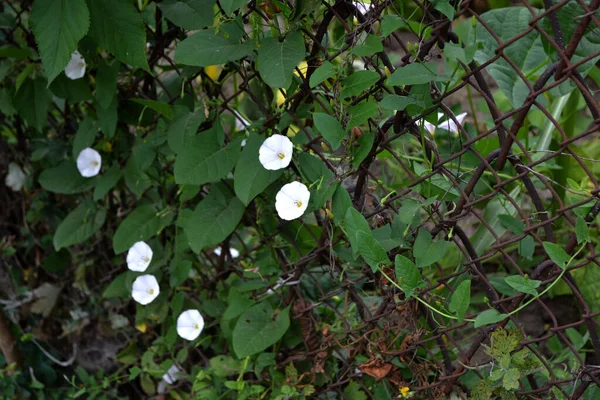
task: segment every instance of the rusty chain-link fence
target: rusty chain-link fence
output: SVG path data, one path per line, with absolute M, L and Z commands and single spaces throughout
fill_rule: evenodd
M 367 4 L 346 1 L 326 2 L 311 28 L 301 27 L 307 53 L 305 66 L 296 68 L 297 90 L 273 95 L 284 97 L 275 108 L 258 88 L 265 85 L 250 58 L 225 64 L 217 69 L 184 67 L 172 61 L 178 43 L 186 37 L 183 30 L 172 24 L 162 24 L 158 8 L 154 30 L 148 32 L 147 59 L 156 76 L 138 70 L 128 82 L 119 82 L 119 108 L 131 97 L 174 103 L 184 95 L 197 96 L 211 111 L 232 116 L 231 132 L 236 124 L 264 135 L 268 132 L 307 136 L 303 149 L 318 156 L 332 173 L 322 185 L 341 184 L 349 191 L 353 205 L 382 236 L 398 242 L 386 249 L 391 259 L 412 249 L 418 228 L 426 229 L 434 239 L 449 243 L 447 257 L 421 270 L 424 284 L 416 297 L 408 297 L 386 278 L 364 266 L 362 274 L 348 273 L 340 260 L 347 240 L 325 211 L 315 213 L 315 224 L 304 224 L 301 236 L 282 220 L 272 233 L 239 250 L 246 264 L 225 255 L 200 254 L 207 267 L 199 276 L 199 290 L 211 294 L 232 274 L 247 279 L 256 254 L 272 246 L 278 256 L 280 275 L 252 298 L 259 298 L 269 291 L 287 290 L 281 306 L 291 305 L 292 323 L 299 326 L 304 344 L 277 354 L 278 369 L 291 363 L 304 372 L 301 381 L 316 386 L 315 396 L 327 394 L 332 398 L 349 398 L 347 384 L 357 382 L 368 398 L 378 398 L 362 377 L 371 376 L 395 389 L 407 387 L 415 398 L 459 398 L 472 391 L 472 382 L 489 377 L 500 361 L 483 350 L 494 333 L 513 325 L 520 332 L 518 345 L 510 350 L 528 349 L 538 361 L 531 370 L 518 369 L 513 394 L 525 398 L 582 398 L 600 383 L 599 264 L 596 250 L 597 220 L 600 205 L 596 149 L 600 111 L 592 69 L 600 56 L 598 1 L 566 0 L 535 5 L 523 0 L 512 5 L 513 14 L 500 18 L 484 1 L 455 2 L 452 19 L 432 3 L 412 0 L 403 2 L 377 1 Z M 311 105 L 319 104 L 345 125 L 357 142 L 365 134 L 374 134 L 372 145 L 361 163 L 353 168 L 346 148 L 331 153 L 312 124 Z M 355 95 L 342 107 L 339 100 L 341 79 L 333 77 L 311 85 L 315 70 L 327 62 L 339 62 L 340 68 L 376 71 L 380 77 L 369 89 Z M 452 65 L 453 86 L 435 81 L 417 85 L 386 85 L 386 79 L 399 69 L 422 62 Z M 348 109 L 366 100 L 379 104 L 385 96 L 419 96 L 424 105 L 417 113 L 408 107 L 372 116 L 361 126 L 353 126 Z M 26 43 L 35 50 L 35 40 L 23 17 L 30 11 L 31 1 L 9 1 L 2 6 L 16 15 L 13 29 L 1 28 L 6 45 Z M 464 321 L 446 318 L 428 309 L 444 310 L 444 299 L 465 279 L 472 280 L 471 304 Z M 380 34 L 384 17 L 397 14 L 403 27 L 382 36 L 383 50 L 368 56 L 350 55 L 363 33 Z M 275 3 L 250 1 L 238 14 L 247 30 L 271 25 L 278 16 Z M 50 135 L 70 135 L 82 109 L 53 103 L 48 120 Z M 517 274 L 539 282 L 538 293 L 553 284 L 552 290 L 537 298 L 506 285 L 501 277 Z M 31 150 L 25 125 L 18 116 L 4 114 L 1 123 L 16 134 L 18 145 L 26 154 Z M 98 260 L 105 272 L 86 277 L 91 291 L 101 291 L 119 271 L 106 258 Z M 125 215 L 135 203 L 135 194 L 128 193 L 112 200 L 107 226 L 115 229 L 118 215 Z M 542 242 L 558 243 L 573 258 L 564 274 L 545 251 Z M 470 320 L 488 308 L 511 317 L 475 328 Z M 438 112 L 457 129 L 424 130 L 424 117 L 435 126 Z M 21 207 L 8 206 L 3 219 L 16 222 L 23 218 Z M 280 235 L 291 243 L 294 261 L 272 240 Z M 582 246 L 577 229 L 582 229 L 579 218 L 588 225 L 592 240 Z M 236 232 L 221 245 L 228 250 L 230 241 L 249 243 L 242 232 Z M 253 106 L 241 116 L 239 100 L 241 96 Z M 24 266 L 28 255 L 17 255 L 13 267 Z M 109 235 L 92 245 L 104 252 Z M 431 187 L 438 195 L 422 207 L 410 208 L 431 198 Z M 467 111 L 465 123 L 457 119 L 458 110 Z M 406 222 L 396 237 L 397 217 Z M 539 49 L 552 56 L 542 64 Z M 19 236 L 18 228 L 6 227 L 6 233 Z M 331 46 L 336 29 L 341 42 Z M 171 163 L 161 173 L 172 174 Z M 206 359 L 197 347 L 197 360 Z M 12 197 L 5 204 L 24 201 Z M 175 191 L 163 194 L 172 200 Z M 332 210 L 330 200 L 322 209 Z M 393 276 L 393 267 L 383 270 Z M 142 128 L 155 129 L 152 122 Z

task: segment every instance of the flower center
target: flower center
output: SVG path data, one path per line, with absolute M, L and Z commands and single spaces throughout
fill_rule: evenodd
M 151 260 L 147 257 L 143 257 L 143 261 L 147 263 Z
M 301 208 L 303 204 L 302 201 L 296 201 L 294 202 L 297 207 L 300 208 Z
M 199 324 L 195 324 L 194 327 L 194 329 L 198 330 L 199 328 Z
M 151 296 L 152 295 L 154 294 L 154 289 L 149 289 L 148 292 Z
M 281 152 L 280 151 L 277 155 L 279 159 L 283 160 L 285 158 L 285 154 Z
M 94 166 L 98 166 L 98 162 L 96 161 L 92 161 L 91 165 L 92 163 L 92 166 L 96 167 Z

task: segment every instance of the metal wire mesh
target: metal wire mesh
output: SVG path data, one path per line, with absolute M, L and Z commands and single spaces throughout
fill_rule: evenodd
M 419 296 L 432 302 L 440 301 L 440 287 L 452 291 L 448 282 L 466 275 L 472 279 L 474 288 L 500 313 L 508 313 L 525 303 L 525 294 L 501 294 L 492 279 L 498 269 L 543 281 L 540 291 L 559 275 L 560 270 L 543 251 L 542 241 L 562 243 L 567 254 L 573 255 L 577 246 L 574 209 L 585 204 L 593 205 L 584 220 L 593 227 L 600 208 L 599 187 L 592 161 L 581 156 L 580 145 L 597 138 L 600 109 L 590 80 L 582 78 L 576 67 L 597 59 L 599 52 L 572 59 L 586 33 L 600 29 L 597 11 L 600 1 L 576 1 L 583 11 L 576 29 L 565 38 L 557 12 L 572 0 L 544 1 L 545 10 L 538 14 L 527 1 L 514 5 L 531 11 L 529 28 L 505 41 L 482 18 L 475 2 L 468 0 L 459 3 L 454 20 L 472 18 L 497 41 L 493 57 L 483 63 L 459 63 L 462 82 L 449 92 L 431 83 L 433 106 L 418 116 L 400 110 L 387 120 L 369 119 L 368 130 L 376 138 L 368 155 L 356 169 L 348 169 L 346 160 L 336 161 L 327 156 L 302 106 L 325 101 L 324 93 L 335 100 L 340 82 L 326 81 L 313 88 L 309 80 L 318 66 L 329 60 L 347 56 L 361 32 L 374 32 L 388 8 L 404 15 L 392 1 L 373 1 L 367 9 L 342 0 L 328 5 L 311 30 L 303 30 L 308 57 L 306 69 L 298 70 L 299 88 L 278 107 L 263 107 L 249 83 L 260 78 L 253 63 L 245 60 L 224 65 L 217 79 L 212 79 L 205 69 L 182 68 L 173 62 L 173 51 L 186 33 L 170 24 L 165 32 L 159 22 L 149 36 L 148 61 L 156 76 L 136 72 L 131 82 L 119 86 L 119 98 L 139 97 L 148 99 L 167 98 L 173 104 L 180 96 L 169 83 L 176 75 L 186 78 L 182 92 L 195 96 L 244 122 L 236 110 L 240 94 L 252 99 L 264 121 L 256 131 L 288 133 L 289 123 L 279 131 L 278 122 L 286 118 L 309 138 L 304 149 L 319 156 L 330 169 L 336 181 L 345 183 L 354 203 L 374 228 L 389 225 L 406 199 L 423 197 L 414 189 L 440 176 L 457 195 L 454 201 L 439 197 L 421 223 L 434 237 L 443 238 L 458 250 L 457 269 L 450 271 L 439 266 L 423 277 L 427 284 Z M 408 386 L 419 398 L 441 398 L 465 386 L 460 381 L 468 372 L 482 378 L 488 372 L 480 366 L 482 345 L 490 342 L 492 332 L 512 322 L 524 334 L 520 346 L 526 347 L 543 361 L 539 369 L 522 380 L 515 394 L 532 398 L 560 393 L 569 398 L 579 399 L 592 384 L 600 384 L 598 321 L 600 310 L 592 306 L 572 276 L 599 268 L 595 245 L 587 244 L 563 278 L 568 294 L 559 301 L 569 302 L 569 315 L 557 315 L 556 300 L 544 295 L 526 307 L 541 317 L 529 324 L 516 314 L 501 323 L 476 329 L 469 323 L 436 318 L 422 303 L 404 297 L 394 286 L 365 267 L 363 274 L 345 274 L 336 252 L 346 245 L 343 236 L 336 235 L 331 220 L 318 213 L 315 225 L 305 225 L 305 230 L 320 246 L 308 250 L 299 241 L 294 246 L 295 262 L 278 248 L 280 280 L 272 282 L 268 290 L 288 290 L 283 302 L 291 307 L 305 344 L 280 356 L 278 366 L 294 363 L 307 363 L 309 374 L 325 373 L 329 381 L 317 387 L 319 393 L 329 392 L 346 399 L 344 389 L 350 381 L 357 381 L 370 399 L 376 396 L 360 379 L 365 374 L 386 380 L 394 387 Z M 362 59 L 365 68 L 377 72 L 381 79 L 352 103 L 357 104 L 366 97 L 378 101 L 384 93 L 408 95 L 410 86 L 392 91 L 383 85 L 386 75 L 415 62 L 435 60 L 447 44 L 463 44 L 447 17 L 424 2 L 413 0 L 428 30 L 426 35 L 413 31 L 410 38 L 395 31 L 388 37 L 384 51 Z M 541 98 L 564 82 L 570 82 L 586 104 L 582 113 L 594 119 L 588 128 L 569 136 Z M 556 61 L 537 73 L 533 82 L 507 54 L 507 48 L 537 31 L 556 52 Z M 528 88 L 523 103 L 508 111 L 500 111 L 487 70 L 502 59 Z M 538 109 L 560 135 L 556 149 L 533 152 L 527 144 L 528 137 L 539 134 L 524 124 L 531 109 Z M 456 95 L 468 91 L 486 105 L 490 115 L 479 115 L 476 130 L 467 131 L 456 119 L 452 109 Z M 203 259 L 211 263 L 200 287 L 210 293 L 230 274 L 245 276 L 238 263 L 224 254 L 219 257 L 204 252 Z M 563 192 L 574 190 L 546 177 L 542 168 L 553 162 L 568 168 L 569 174 L 586 176 L 590 186 L 579 192 L 577 200 L 565 205 Z M 440 111 L 459 126 L 459 134 L 442 139 L 446 149 L 420 129 L 422 118 Z M 484 211 L 492 201 L 514 209 L 514 216 L 524 224 L 521 234 L 501 231 Z M 8 43 L 21 37 L 35 49 L 35 41 L 21 18 L 30 9 L 30 2 L 9 1 L 7 6 L 17 14 L 15 31 L 2 30 Z M 571 351 L 578 363 L 558 376 L 549 357 L 548 344 L 552 339 Z M 55 107 L 48 122 L 52 130 L 68 130 L 79 111 Z M 291 236 L 283 222 L 272 235 L 261 237 L 257 246 L 240 251 L 250 261 L 278 235 Z M 347 41 L 340 51 L 330 51 L 324 39 L 335 23 L 344 29 Z M 250 2 L 242 20 L 249 24 L 248 18 L 273 19 L 268 3 Z M 390 169 L 390 161 L 406 180 L 393 193 L 379 182 Z M 432 161 L 432 169 L 417 176 L 410 165 L 410 156 L 424 152 Z M 536 243 L 534 262 L 524 263 L 517 251 L 518 243 L 529 237 Z M 591 338 L 583 355 L 566 332 L 570 328 L 583 329 Z M 475 229 L 483 229 L 492 236 L 492 245 L 479 249 L 473 244 Z M 23 122 L 17 117 L 3 119 L 3 124 L 24 134 Z M 390 257 L 405 253 L 411 244 L 390 251 Z M 325 363 L 338 363 L 335 375 L 331 375 Z M 338 106 L 334 117 L 343 120 L 348 116 Z M 399 55 L 393 63 L 388 54 L 392 46 Z M 477 123 L 477 115 L 467 118 L 474 127 Z M 135 196 L 130 196 L 129 205 L 135 204 Z M 488 147 L 477 145 L 488 139 Z M 365 133 L 354 127 L 356 136 Z M 164 173 L 173 173 L 169 164 Z M 376 293 L 380 300 L 371 301 Z

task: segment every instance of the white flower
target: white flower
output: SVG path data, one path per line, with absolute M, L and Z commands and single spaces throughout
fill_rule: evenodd
M 291 161 L 293 150 L 293 144 L 288 137 L 278 134 L 274 134 L 263 142 L 259 150 L 259 160 L 265 169 L 270 170 L 278 170 L 287 167 Z
M 352 63 L 353 70 L 356 71 L 361 71 L 366 69 L 366 64 L 360 59 L 355 59 Z
M 102 160 L 100 154 L 95 150 L 91 148 L 84 148 L 80 153 L 77 158 L 77 167 L 80 173 L 84 177 L 91 177 L 95 176 L 99 173 L 101 166 Z
M 178 368 L 176 364 L 173 364 L 169 369 L 163 376 L 162 378 L 167 384 L 171 385 L 177 381 L 181 375 L 182 370 Z
M 23 187 L 26 181 L 27 175 L 23 171 L 19 165 L 15 163 L 10 163 L 8 167 L 8 173 L 5 179 L 5 184 L 9 187 L 15 192 L 20 191 Z
M 241 143 L 241 147 L 242 147 L 246 146 L 247 142 L 247 139 L 243 139 Z
M 177 333 L 183 338 L 187 340 L 192 341 L 196 339 L 200 334 L 204 326 L 204 320 L 202 316 L 198 310 L 194 309 L 190 309 L 185 311 L 180 314 L 177 320 Z
M 369 3 L 367 3 L 363 1 L 352 1 L 353 4 L 361 14 L 365 14 L 371 9 L 372 5 L 369 1 Z M 370 0 L 366 0 L 368 1 Z
M 81 78 L 84 76 L 86 69 L 86 64 L 84 59 L 80 53 L 76 50 L 71 54 L 71 59 L 65 68 L 64 72 L 67 77 L 73 80 Z
M 278 213 L 279 217 L 285 220 L 292 220 L 298 218 L 303 215 L 308 205 L 310 197 L 310 193 L 308 189 L 304 184 L 295 181 L 283 186 L 277 194 L 275 206 Z
M 133 271 L 140 272 L 144 272 L 147 268 L 151 261 L 153 256 L 153 252 L 149 245 L 142 241 L 135 243 L 129 250 L 127 256 L 127 264 L 129 269 Z
M 443 121 L 437 124 L 437 126 L 424 120 L 423 124 L 425 129 L 433 135 L 436 129 L 443 129 L 448 131 L 453 134 L 458 135 L 459 129 L 455 122 L 450 118 L 448 118 Z M 462 113 L 455 116 L 456 120 L 461 126 L 467 114 L 468 113 Z M 438 113 L 437 119 L 440 120 L 444 115 L 443 113 Z
M 152 302 L 160 293 L 160 289 L 158 283 L 156 279 L 153 275 L 141 275 L 133 282 L 132 291 L 132 296 L 135 301 L 143 305 L 146 305 Z
M 234 110 L 233 113 L 234 113 L 235 121 L 235 127 L 237 131 L 242 131 L 246 129 L 250 124 L 240 113 Z
M 234 248 L 230 248 L 230 252 L 231 258 L 235 258 L 239 257 L 240 254 L 238 250 Z M 213 251 L 215 255 L 220 256 L 222 252 L 222 251 L 221 247 L 217 247 Z

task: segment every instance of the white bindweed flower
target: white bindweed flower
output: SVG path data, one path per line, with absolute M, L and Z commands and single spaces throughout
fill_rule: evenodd
M 129 250 L 127 256 L 127 264 L 129 269 L 133 271 L 140 272 L 144 272 L 147 268 L 151 261 L 153 256 L 153 252 L 149 245 L 142 241 L 135 243 Z
M 423 122 L 425 129 L 433 135 L 437 129 L 443 129 L 448 131 L 453 134 L 458 135 L 459 129 L 456 123 L 450 118 L 448 118 L 443 121 L 439 122 L 437 126 L 433 124 L 426 121 Z M 458 122 L 461 126 L 467 114 L 466 112 L 465 112 L 455 116 L 457 122 Z M 438 121 L 445 115 L 442 113 L 438 113 Z
M 182 372 L 177 365 L 173 364 L 169 369 L 163 376 L 162 378 L 167 384 L 171 385 L 177 381 L 182 374 L 181 375 Z
M 310 193 L 308 189 L 304 184 L 295 181 L 283 186 L 277 194 L 275 205 L 279 217 L 285 220 L 291 220 L 296 219 L 303 215 L 308 205 L 310 197 Z
M 287 167 L 291 161 L 293 150 L 293 145 L 291 141 L 288 137 L 278 134 L 274 134 L 263 142 L 259 150 L 259 160 L 265 169 L 270 170 L 278 170 Z
M 177 333 L 183 338 L 187 340 L 192 341 L 196 339 L 200 334 L 204 326 L 204 320 L 202 316 L 198 310 L 194 309 L 190 309 L 185 311 L 180 314 L 177 320 Z
M 372 4 L 370 3 L 371 2 L 367 3 L 364 1 L 352 1 L 353 4 L 361 14 L 365 14 L 372 8 Z
M 235 258 L 239 257 L 240 254 L 238 250 L 234 248 L 230 248 L 230 252 L 231 258 Z M 221 247 L 217 247 L 213 251 L 215 255 L 220 256 L 222 252 L 222 251 Z
M 235 127 L 237 131 L 242 131 L 246 129 L 250 124 L 250 122 L 243 117 L 240 113 L 234 110 L 233 113 L 234 113 L 235 123 Z
M 5 184 L 14 191 L 16 192 L 21 190 L 26 182 L 27 176 L 18 164 L 14 163 L 10 163 L 8 167 L 8 173 L 5 179 Z
M 86 65 L 85 60 L 77 50 L 72 53 L 71 58 L 64 71 L 66 76 L 71 79 L 74 80 L 81 78 L 84 76 L 86 69 Z
M 152 302 L 160 293 L 160 289 L 158 283 L 156 279 L 153 275 L 141 275 L 133 282 L 132 291 L 132 296 L 135 301 L 143 305 L 146 305 Z
M 361 71 L 366 69 L 366 65 L 365 62 L 360 59 L 355 59 L 352 63 L 353 70 L 356 71 Z
M 95 150 L 91 148 L 84 148 L 79 154 L 77 158 L 77 167 L 80 173 L 84 177 L 91 177 L 96 176 L 99 172 L 101 168 L 102 160 L 100 154 Z

